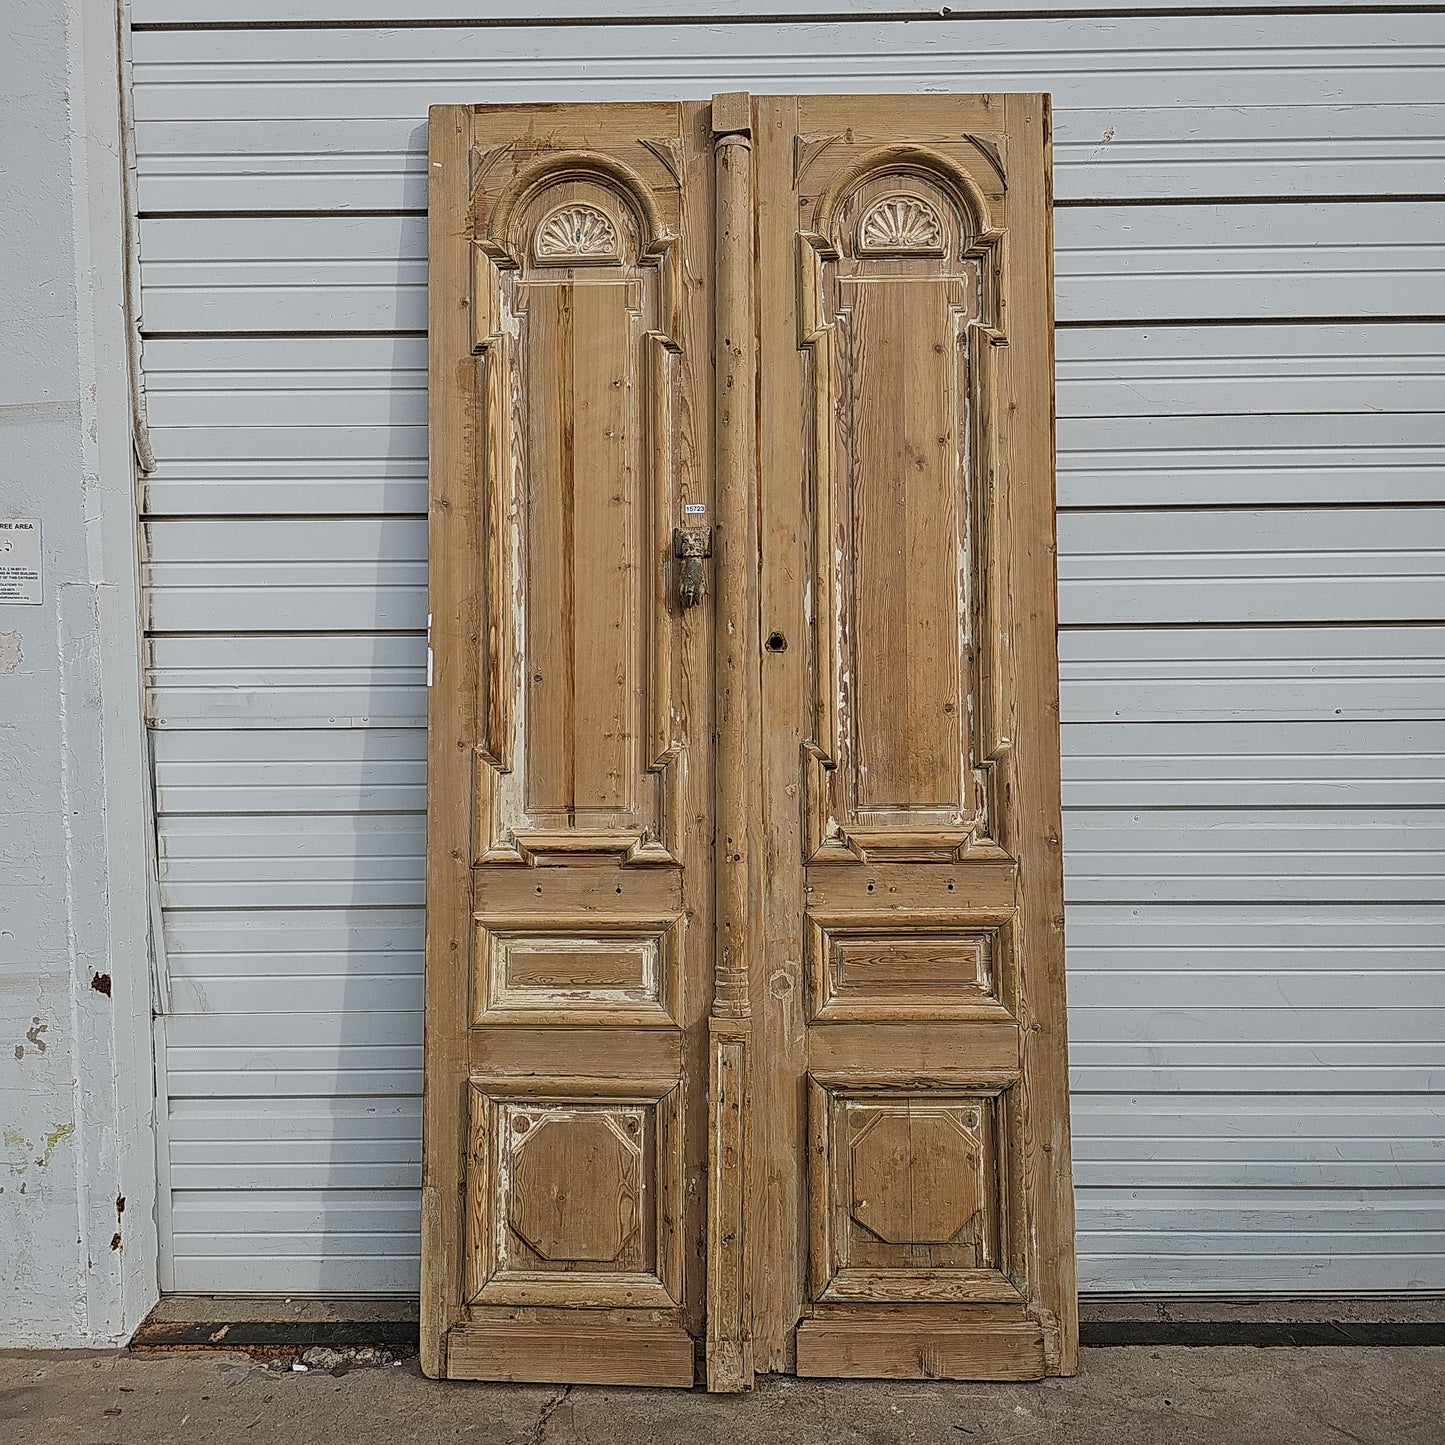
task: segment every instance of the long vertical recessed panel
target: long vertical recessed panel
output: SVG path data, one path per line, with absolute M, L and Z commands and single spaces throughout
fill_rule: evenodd
M 675 321 L 665 310 L 675 290 L 676 238 L 661 232 L 645 182 L 600 156 L 576 153 L 543 160 L 477 242 L 479 383 L 484 400 L 486 501 L 492 552 L 488 734 L 484 748 L 483 857 L 493 861 L 558 852 L 619 853 L 663 863 L 675 861 L 677 717 L 671 702 L 677 675 L 676 636 L 663 590 L 676 484 L 672 469 L 678 421 Z
M 947 166 L 887 154 L 836 196 L 820 232 L 803 234 L 801 256 L 803 343 L 811 362 L 814 720 L 810 812 L 813 852 L 904 857 L 952 857 L 988 841 L 987 774 L 995 752 L 980 650 L 989 619 L 983 588 L 982 519 L 992 457 L 989 400 L 994 347 L 1000 342 L 993 293 L 996 241 L 965 183 Z

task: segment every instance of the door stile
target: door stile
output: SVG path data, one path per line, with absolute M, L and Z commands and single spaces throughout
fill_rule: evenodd
M 429 246 L 429 590 L 428 803 L 426 869 L 426 956 L 453 961 L 450 968 L 428 968 L 424 1018 L 424 1135 L 421 1210 L 420 1366 L 430 1378 L 446 1376 L 448 1332 L 462 1291 L 461 1184 L 465 1177 L 464 1129 L 467 1059 L 465 1015 L 471 930 L 471 845 L 474 748 L 480 730 L 477 639 L 481 602 L 471 559 L 481 554 L 482 540 L 477 492 L 470 482 L 476 442 L 475 392 L 471 375 L 470 264 L 468 180 L 471 138 L 470 107 L 434 108 L 430 126 L 428 218 Z
M 1016 751 L 1029 764 L 1014 771 L 1017 859 L 1028 886 L 1021 890 L 1018 932 L 1029 953 L 1029 973 L 1021 1025 L 1021 1092 L 1026 1104 L 1022 1142 L 1024 1191 L 1030 1203 L 1035 1286 L 1048 1374 L 1072 1375 L 1078 1370 L 1078 1317 L 1067 1049 L 1057 631 L 1053 242 L 1051 106 L 1047 97 L 1007 96 L 1005 122 L 1014 167 L 1025 177 L 1043 177 L 1043 182 L 1016 188 L 1011 225 L 1038 271 L 1034 284 L 1011 289 L 1009 324 L 1013 339 L 1001 365 L 1011 403 L 1000 415 L 1001 455 L 1018 475 L 1004 480 L 1011 511 L 1001 532 L 1007 540 L 1014 654 L 1028 663 L 1019 676 L 1013 721 Z
M 754 207 L 754 163 L 748 94 L 715 95 L 712 105 L 716 210 L 714 284 L 716 289 L 714 435 L 716 517 L 715 676 L 716 805 L 714 823 L 715 935 L 714 990 L 709 1025 L 709 1176 L 706 1369 L 709 1390 L 735 1393 L 752 1387 L 749 1199 L 752 1029 L 750 976 L 760 950 L 761 924 L 757 908 L 761 857 L 757 477 Z
M 806 998 L 799 903 L 804 888 L 802 818 L 798 789 L 800 739 L 797 727 L 773 725 L 765 731 L 762 768 L 766 868 L 760 892 L 764 926 L 763 960 L 753 979 L 756 1047 L 752 1133 L 752 1225 L 754 1364 L 761 1373 L 793 1371 L 795 1327 L 806 1303 L 806 1173 L 799 1163 L 805 1156 L 805 1110 L 799 1082 L 805 1070 Z M 799 419 L 805 412 L 798 363 L 797 288 L 794 264 L 798 223 L 793 181 L 797 154 L 798 104 L 796 96 L 758 96 L 754 102 L 759 257 L 759 363 L 767 384 L 760 389 L 760 522 L 763 554 L 760 581 L 760 633 L 773 639 L 761 657 L 761 713 L 768 720 L 790 720 L 804 716 L 809 652 L 804 544 L 808 512 L 798 455 Z

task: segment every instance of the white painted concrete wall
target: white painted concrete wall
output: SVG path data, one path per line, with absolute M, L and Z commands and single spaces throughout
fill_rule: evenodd
M 124 1339 L 155 1299 L 154 1169 L 136 562 L 125 338 L 116 36 L 110 8 L 87 0 L 6 0 L 0 95 L 0 517 L 37 517 L 42 523 L 45 592 L 39 605 L 0 603 L 0 1229 L 0 1346 L 99 1345 Z

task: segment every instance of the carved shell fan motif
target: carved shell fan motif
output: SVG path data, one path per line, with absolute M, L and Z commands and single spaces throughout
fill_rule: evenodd
M 538 228 L 535 243 L 535 256 L 539 263 L 567 263 L 577 260 L 617 260 L 619 255 L 619 241 L 617 231 L 611 219 L 600 208 L 584 203 L 575 203 L 563 207 L 549 215 Z
M 943 226 L 938 212 L 929 202 L 914 196 L 893 195 L 880 199 L 865 212 L 859 224 L 857 250 L 859 254 L 943 255 L 944 251 Z

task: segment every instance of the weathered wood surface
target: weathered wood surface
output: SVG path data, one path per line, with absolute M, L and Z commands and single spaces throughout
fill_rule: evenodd
M 433 441 L 437 488 L 431 541 L 434 689 L 429 897 L 436 923 L 429 937 L 425 1368 L 454 1377 L 690 1384 L 695 1339 L 711 1390 L 748 1389 L 755 1371 L 1007 1380 L 1074 1370 L 1077 1344 L 1065 1059 L 1055 586 L 1048 108 L 1042 97 L 768 97 L 725 94 L 706 105 L 439 108 L 432 116 L 439 170 L 468 157 L 468 195 L 434 207 Z M 714 529 L 701 606 L 683 606 L 671 532 L 683 524 Z
M 707 371 L 711 289 L 695 281 L 712 267 L 707 106 L 666 104 L 537 111 L 438 106 L 431 115 L 438 148 L 456 133 L 462 163 L 443 181 L 450 220 L 433 223 L 433 367 L 433 469 L 457 496 L 434 512 L 430 556 L 438 714 L 464 706 L 466 727 L 430 752 L 431 843 L 428 911 L 466 920 L 460 937 L 428 935 L 427 1155 L 431 1191 L 423 1360 L 428 1373 L 458 1377 L 687 1385 L 704 1319 L 707 1018 L 712 992 L 712 783 L 710 614 L 676 606 L 671 530 L 689 504 L 710 505 L 709 411 L 695 387 Z M 475 426 L 453 446 L 454 404 Z M 453 525 L 458 504 L 475 520 L 465 531 Z

